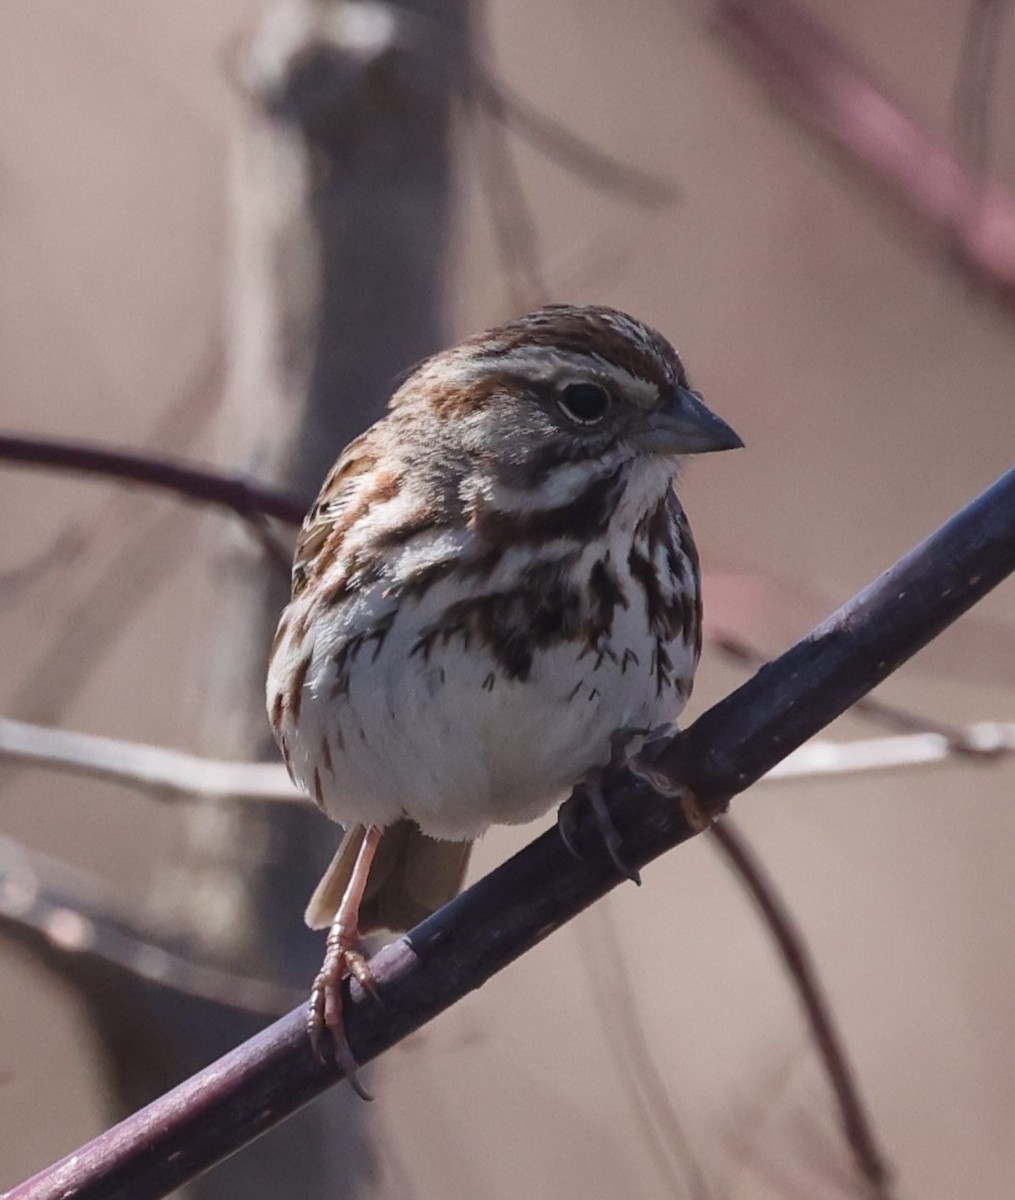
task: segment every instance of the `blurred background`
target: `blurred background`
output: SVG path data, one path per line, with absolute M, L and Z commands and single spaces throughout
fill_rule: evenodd
M 309 497 L 345 441 L 377 415 L 398 374 L 423 354 L 547 299 L 614 304 L 657 326 L 679 347 L 708 403 L 743 435 L 747 450 L 692 464 L 681 491 L 704 556 L 711 638 L 687 716 L 691 719 L 750 673 L 716 639 L 774 655 L 1010 466 L 1014 444 L 1015 26 L 1004 3 L 700 4 L 685 0 L 366 4 L 231 0 L 6 0 L 0 12 L 0 424 L 8 431 L 95 441 L 242 471 Z M 193 1196 L 327 1195 L 767 1198 L 864 1194 L 793 986 L 741 885 L 707 837 L 663 860 L 364 1073 L 377 1102 L 366 1107 L 342 1088 L 192 1187 Z M 315 812 L 174 802 L 1 759 L 0 1188 L 16 1184 L 247 1035 L 310 986 L 322 943 L 301 929 L 303 903 L 338 837 Z M 732 809 L 808 940 L 900 1196 L 1008 1198 L 1015 1187 L 1014 766 L 954 759 L 941 765 L 758 785 Z M 231 515 L 152 491 L 0 464 L 0 716 L 239 760 L 270 754 L 261 704 L 265 641 L 286 584 L 263 540 Z M 1015 722 L 1015 591 L 1009 583 L 881 689 L 880 697 L 934 723 Z M 537 829 L 495 830 L 479 845 L 473 871 L 488 871 Z M 950 154 L 997 185 L 962 201 Z M 828 732 L 839 741 L 888 733 L 853 715 Z M 829 87 L 794 90 L 801 69 L 781 35 Z

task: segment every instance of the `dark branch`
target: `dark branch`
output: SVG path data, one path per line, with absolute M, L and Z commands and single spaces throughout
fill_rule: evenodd
M 689 783 L 696 794 L 676 802 L 626 771 L 609 781 L 609 803 L 629 865 L 640 868 L 700 830 L 699 811 L 712 814 L 877 684 L 1015 569 L 1015 470 L 1011 471 L 782 657 L 766 667 L 670 743 L 654 764 L 674 794 Z M 555 829 L 547 832 L 433 916 L 376 955 L 371 964 L 379 986 L 379 1003 L 351 984 L 346 1008 L 349 1042 L 358 1061 L 369 1062 L 473 990 L 618 884 L 618 870 L 586 821 L 574 831 L 580 858 L 568 853 Z M 306 1036 L 306 1012 L 300 1008 L 71 1156 L 8 1193 L 7 1200 L 56 1200 L 72 1189 L 78 1200 L 140 1200 L 164 1195 L 286 1118 L 341 1077 L 338 1067 L 316 1061 Z
M 4 434 L 0 434 L 0 462 L 46 467 L 116 479 L 166 490 L 193 500 L 229 508 L 246 520 L 257 522 L 265 515 L 296 526 L 301 523 L 309 503 L 287 493 L 224 472 L 177 463 L 139 453 L 117 450 L 71 441 Z

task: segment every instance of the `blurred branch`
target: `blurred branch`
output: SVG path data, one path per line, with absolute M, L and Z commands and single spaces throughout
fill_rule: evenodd
M 187 499 L 228 508 L 247 521 L 256 521 L 265 515 L 296 526 L 301 523 L 309 503 L 285 492 L 222 471 L 176 463 L 154 456 L 65 440 L 7 434 L 0 434 L 0 462 L 50 468 L 93 475 L 170 491 Z
M 584 920 L 576 923 L 588 991 L 597 1005 L 604 1034 L 602 1041 L 610 1055 L 635 1114 L 634 1127 L 638 1130 L 656 1164 L 667 1195 L 695 1200 L 715 1200 L 716 1192 L 711 1187 L 671 1097 L 640 1018 L 638 1003 L 624 959 L 624 948 L 608 903 L 592 906 Z
M 706 567 L 703 580 L 705 641 L 758 666 L 812 627 L 835 603 L 834 593 L 811 582 L 757 571 L 713 565 Z M 1015 678 L 1015 627 L 1001 619 L 975 612 L 928 646 L 911 668 L 913 673 L 1001 689 L 1010 689 Z M 917 724 L 893 726 L 898 729 L 923 730 L 937 726 L 921 718 Z
M 963 165 L 942 140 L 927 132 L 888 92 L 872 73 L 814 18 L 792 0 L 712 0 L 707 9 L 711 25 L 770 94 L 797 119 L 829 140 L 851 162 L 862 167 L 920 222 L 948 240 L 969 272 L 1008 296 L 1015 290 L 1015 198 L 997 183 Z
M 953 111 L 959 150 L 972 170 L 982 174 L 990 163 L 990 98 L 996 74 L 998 52 L 1002 43 L 1004 23 L 1009 14 L 1011 0 L 971 0 L 968 7 L 953 98 Z
M 859 698 L 850 711 L 879 726 L 912 732 L 912 737 L 872 739 L 847 743 L 814 742 L 796 752 L 774 770 L 771 777 L 787 777 L 841 771 L 845 772 L 938 762 L 952 755 L 989 759 L 1002 756 L 1011 751 L 1014 726 L 993 722 L 982 722 L 963 727 L 890 703 L 872 695 Z M 769 658 L 742 638 L 719 634 L 713 644 L 733 658 L 757 667 L 765 664 Z
M 479 102 L 496 122 L 502 124 L 549 158 L 597 190 L 612 193 L 624 200 L 646 208 L 658 208 L 673 204 L 680 199 L 680 190 L 674 182 L 660 175 L 618 160 L 540 111 L 474 58 L 468 84 Z
M 638 868 L 701 831 L 743 790 L 878 683 L 1015 570 L 1015 474 L 1012 470 L 805 638 L 646 759 L 647 747 L 632 771 L 620 770 L 605 782 L 610 809 L 629 867 Z M 578 819 L 573 833 L 578 854 L 569 853 L 555 829 L 547 832 L 420 925 L 379 952 L 371 961 L 380 1000 L 365 996 L 356 982 L 348 982 L 345 1009 L 348 1038 L 357 1061 L 367 1063 L 473 990 L 619 883 L 618 871 L 592 821 Z M 342 1076 L 338 1065 L 317 1060 L 307 1039 L 305 1011 L 302 1007 L 88 1145 L 9 1193 L 7 1200 L 53 1200 L 72 1191 L 79 1200 L 106 1200 L 115 1189 L 133 1200 L 161 1196 L 276 1125 Z
M 74 776 L 98 778 L 147 793 L 159 801 L 193 801 L 304 803 L 307 798 L 294 787 L 282 764 L 212 759 L 165 747 L 61 729 L 0 717 L 0 763 L 48 769 Z M 982 722 L 946 733 L 929 731 L 905 736 L 838 742 L 816 738 L 792 753 L 757 782 L 785 782 L 943 763 L 956 759 L 976 759 L 993 762 L 1015 753 L 1015 723 Z
M 775 885 L 735 824 L 728 820 L 719 820 L 712 825 L 711 834 L 760 911 L 764 923 L 775 941 L 801 1002 L 819 1054 L 838 1104 L 844 1132 L 860 1174 L 868 1182 L 871 1196 L 884 1200 L 891 1196 L 890 1177 L 885 1156 L 878 1143 L 831 1009 L 803 936 Z
M 42 582 L 46 580 L 55 569 L 75 564 L 80 558 L 87 544 L 87 534 L 77 522 L 71 522 L 58 531 L 47 544 L 38 549 L 29 559 L 8 570 L 0 572 L 0 603 L 6 608 L 20 603 Z
M 163 747 L 46 727 L 0 717 L 0 762 L 43 767 L 77 776 L 93 777 L 141 790 L 160 800 L 195 800 L 305 802 L 306 798 L 293 786 L 283 765 L 274 763 L 235 762 L 210 759 Z
M 777 764 L 758 782 L 814 779 L 821 776 L 835 776 L 974 759 L 991 763 L 1015 753 L 1015 723 L 980 722 L 962 730 L 960 744 L 939 733 L 930 732 L 912 735 L 839 742 L 816 740 L 800 748 L 782 762 Z
M 479 177 L 490 214 L 500 267 L 506 281 L 509 301 L 515 311 L 521 312 L 547 302 L 549 295 L 542 259 L 537 222 L 527 198 L 503 123 L 497 119 L 489 120 L 483 107 L 477 103 L 472 89 L 468 88 L 466 94 L 477 151 Z
M 299 996 L 289 989 L 195 962 L 164 945 L 162 937 L 112 909 L 100 882 L 46 855 L 28 849 L 9 839 L 0 838 L 0 934 L 27 950 L 46 967 L 80 989 L 82 996 L 98 1004 L 108 997 L 115 978 L 117 987 L 123 987 L 126 977 L 202 1001 L 273 1018 L 297 1002 Z

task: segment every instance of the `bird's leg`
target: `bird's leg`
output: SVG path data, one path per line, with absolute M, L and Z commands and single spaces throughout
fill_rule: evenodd
M 358 1066 L 353 1056 L 345 1033 L 342 1006 L 341 983 L 346 971 L 353 976 L 367 992 L 376 995 L 376 982 L 367 962 L 358 948 L 359 940 L 358 917 L 373 858 L 383 832 L 380 826 L 369 825 L 366 829 L 346 888 L 327 936 L 325 957 L 312 989 L 308 1017 L 308 1031 L 315 1053 L 324 1062 L 327 1056 L 324 1045 L 325 1031 L 331 1036 L 335 1059 L 345 1072 L 355 1091 L 365 1100 L 372 1099 L 356 1078 Z
M 673 726 L 663 725 L 651 730 L 627 727 L 614 732 L 610 739 L 610 759 L 605 766 L 592 768 L 583 779 L 573 796 L 561 806 L 558 812 L 558 829 L 566 847 L 574 856 L 578 854 L 574 839 L 576 821 L 575 802 L 586 801 L 590 807 L 609 855 L 620 873 L 640 886 L 640 873 L 624 860 L 620 850 L 622 839 L 605 802 L 604 783 L 609 776 L 628 766 L 641 751 L 645 744 L 669 733 Z

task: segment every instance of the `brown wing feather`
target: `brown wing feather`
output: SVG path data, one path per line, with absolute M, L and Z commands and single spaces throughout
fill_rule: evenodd
M 376 468 L 380 457 L 373 447 L 375 439 L 373 428 L 351 442 L 339 458 L 327 476 L 316 500 L 306 516 L 296 542 L 292 574 L 292 597 L 297 597 L 318 571 L 322 555 L 326 555 L 329 560 L 339 547 L 349 522 L 341 519 L 365 485 L 364 477 Z

